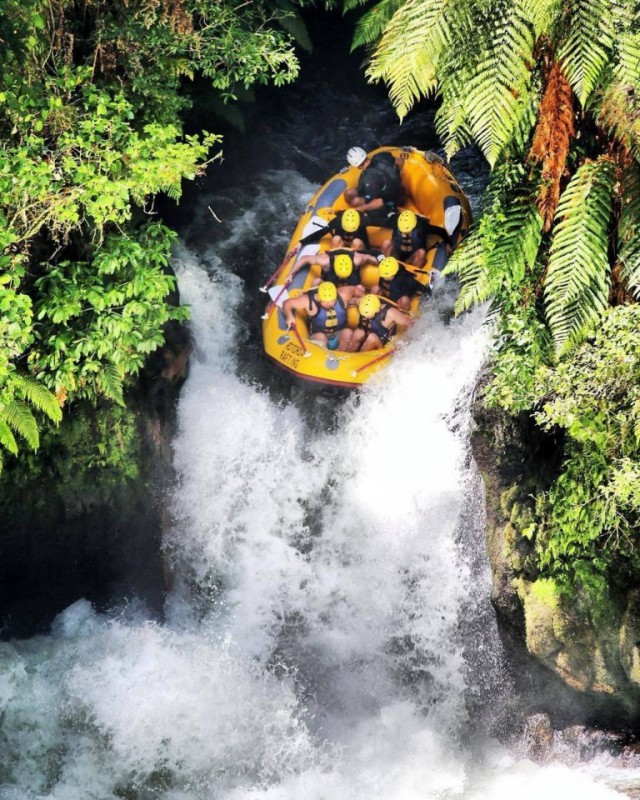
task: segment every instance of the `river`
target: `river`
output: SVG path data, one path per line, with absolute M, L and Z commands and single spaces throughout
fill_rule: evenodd
M 58 616 L 49 634 L 0 644 L 0 799 L 5 800 L 199 800 L 505 800 L 534 798 L 604 800 L 640 783 L 638 763 L 560 736 L 545 764 L 534 764 L 489 598 L 490 577 L 484 554 L 483 490 L 469 451 L 470 403 L 487 344 L 483 309 L 453 320 L 454 286 L 442 282 L 394 362 L 359 394 L 303 394 L 265 364 L 259 341 L 260 285 L 284 251 L 292 225 L 322 176 L 340 167 L 348 145 L 410 140 L 423 148 L 433 143 L 431 115 L 418 116 L 399 132 L 384 99 L 354 94 L 345 119 L 337 120 L 338 95 L 322 88 L 323 74 L 282 96 L 287 119 L 264 114 L 248 135 L 233 144 L 218 186 L 205 186 L 187 199 L 174 263 L 183 301 L 191 305 L 195 353 L 180 403 L 169 550 L 175 580 L 160 621 L 134 598 L 101 615 L 82 599 Z M 476 205 L 487 177 L 476 155 L 465 152 L 452 167 Z

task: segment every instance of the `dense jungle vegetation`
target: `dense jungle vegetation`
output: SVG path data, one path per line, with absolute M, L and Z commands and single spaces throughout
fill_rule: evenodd
M 401 119 L 427 97 L 437 101 L 437 128 L 448 156 L 474 142 L 492 167 L 492 177 L 475 230 L 446 268 L 460 279 L 459 313 L 490 299 L 495 326 L 493 376 L 484 401 L 511 415 L 533 415 L 539 427 L 564 434 L 563 466 L 551 484 L 534 492 L 535 509 L 525 534 L 533 541 L 532 569 L 568 578 L 577 572 L 640 574 L 637 537 L 640 520 L 640 95 L 640 1 L 622 0 L 344 0 L 345 24 L 355 23 L 354 48 L 363 48 L 367 77 L 386 83 Z M 180 120 L 190 104 L 189 83 L 196 77 L 207 79 L 223 100 L 256 83 L 282 84 L 295 79 L 298 69 L 293 37 L 307 39 L 297 11 L 304 3 L 228 0 L 24 0 L 4 0 L 0 20 L 0 457 L 12 463 L 38 448 L 41 430 L 54 439 L 59 419 L 80 403 L 121 405 L 124 389 L 163 340 L 163 324 L 186 318 L 187 310 L 167 303 L 175 282 L 166 268 L 175 234 L 152 212 L 157 193 L 179 197 L 182 181 L 197 176 L 219 154 L 220 139 L 214 132 L 185 137 Z
M 116 408 L 123 405 L 123 391 L 141 369 L 148 354 L 162 345 L 164 323 L 187 318 L 188 310 L 168 302 L 175 282 L 167 267 L 175 235 L 154 212 L 154 197 L 161 192 L 178 199 L 183 181 L 199 175 L 219 154 L 220 137 L 213 133 L 185 137 L 181 120 L 191 103 L 189 88 L 196 76 L 209 82 L 222 102 L 234 98 L 234 93 L 260 83 L 279 85 L 293 80 L 298 73 L 293 34 L 305 44 L 307 35 L 296 8 L 286 0 L 275 2 L 223 0 L 46 0 L 4 0 L 0 10 L 0 466 L 30 463 L 37 473 L 41 432 L 49 449 L 60 439 L 59 421 L 75 409 L 99 405 L 121 434 L 132 425 Z M 106 430 L 100 445 L 107 448 L 118 439 Z M 117 445 L 112 460 L 119 464 Z
M 474 142 L 493 168 L 480 220 L 468 240 L 455 254 L 446 269 L 461 280 L 458 313 L 490 299 L 496 327 L 492 378 L 484 402 L 513 415 L 533 415 L 539 427 L 564 434 L 563 467 L 550 486 L 535 492 L 535 510 L 524 532 L 534 543 L 531 568 L 566 581 L 577 575 L 592 581 L 621 578 L 637 583 L 640 572 L 640 283 L 640 8 L 637 0 L 382 0 L 365 11 L 357 25 L 353 47 L 366 47 L 371 55 L 366 72 L 372 81 L 385 80 L 400 118 L 425 97 L 438 97 L 437 127 L 448 156 Z M 349 10 L 365 4 L 359 0 L 345 0 Z

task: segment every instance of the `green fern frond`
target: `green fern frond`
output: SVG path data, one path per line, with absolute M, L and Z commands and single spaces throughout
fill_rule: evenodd
M 367 4 L 371 0 L 344 0 L 343 5 L 343 15 L 353 10 L 358 7 L 360 7 Z
M 100 392 L 120 405 L 124 405 L 123 390 L 123 386 L 124 374 L 116 365 L 107 365 L 100 373 L 97 380 L 99 386 Z
M 21 375 L 14 375 L 14 381 L 17 393 L 30 404 L 42 412 L 51 420 L 57 423 L 61 421 L 62 417 L 62 412 L 60 407 L 56 398 L 45 386 L 29 376 Z
M 636 164 L 626 170 L 623 181 L 622 209 L 618 229 L 618 256 L 621 267 L 621 273 L 627 284 L 629 290 L 636 299 L 640 301 L 640 167 Z
M 8 424 L 0 417 L 0 448 L 4 448 L 12 454 L 17 456 L 18 450 L 18 446 L 15 438 Z M 1 462 L 1 454 L 0 456 L 0 464 Z
M 403 5 L 406 0 L 381 0 L 360 19 L 356 25 L 351 50 L 352 52 L 359 47 L 370 44 L 378 40 L 382 35 L 383 31 L 398 9 Z
M 455 251 L 444 272 L 458 275 L 461 283 L 461 291 L 456 304 L 456 313 L 460 313 L 492 297 L 500 304 L 500 295 L 503 289 L 521 285 L 533 269 L 540 245 L 542 233 L 542 221 L 535 202 L 536 191 L 526 178 L 522 167 L 509 165 L 497 172 L 488 189 L 479 225 L 465 243 Z
M 37 450 L 39 443 L 39 434 L 37 424 L 34 416 L 25 401 L 14 399 L 9 402 L 0 406 L 0 420 L 3 420 L 12 430 L 25 440 L 33 450 Z
M 583 339 L 594 326 L 607 305 L 610 280 L 610 265 L 608 259 L 609 232 L 611 216 L 615 167 L 611 161 L 602 158 L 594 162 L 585 162 L 574 175 L 561 198 L 556 212 L 554 237 L 551 248 L 544 290 L 546 316 L 553 337 L 557 355 L 561 355 Z
M 436 67 L 439 55 L 452 39 L 450 26 L 453 22 L 455 0 L 407 0 L 392 17 L 372 58 L 367 74 L 371 81 L 384 80 L 389 86 L 390 98 L 401 120 L 419 99 L 433 93 L 437 87 L 437 76 Z
M 531 106 L 529 93 L 535 40 L 533 27 L 526 16 L 521 1 L 514 2 L 501 4 L 497 12 L 492 6 L 492 12 L 485 20 L 476 19 L 476 26 L 485 25 L 488 34 L 486 46 L 477 58 L 473 76 L 466 90 L 466 113 L 475 139 L 492 167 L 511 141 L 523 117 Z
M 556 27 L 558 19 L 560 18 L 563 11 L 563 0 L 523 0 L 522 5 L 523 11 L 533 27 L 536 39 L 543 35 L 548 35 L 550 31 Z
M 611 5 L 610 0 L 573 0 L 569 5 L 570 11 L 567 27 L 567 35 L 559 48 L 558 55 L 563 71 L 573 88 L 583 108 L 601 79 L 605 68 L 611 59 L 614 39 L 614 30 Z

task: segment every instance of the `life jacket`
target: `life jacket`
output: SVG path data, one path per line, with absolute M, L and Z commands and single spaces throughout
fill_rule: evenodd
M 406 260 L 418 250 L 422 248 L 426 248 L 426 237 L 423 232 L 419 230 L 419 226 L 417 226 L 408 234 L 402 234 L 396 227 L 393 232 L 392 237 L 392 243 L 395 257 L 401 260 Z
M 321 332 L 331 336 L 343 329 L 347 323 L 347 310 L 340 295 L 338 295 L 336 302 L 331 309 L 325 309 L 318 303 L 314 292 L 308 294 L 309 300 L 309 310 L 318 309 L 315 315 L 310 317 L 310 325 L 311 333 L 316 333 Z
M 359 327 L 365 332 L 365 336 L 371 333 L 376 334 L 384 344 L 396 333 L 396 326 L 394 322 L 388 330 L 383 324 L 390 307 L 391 306 L 385 304 L 370 320 L 361 316 L 359 323 Z
M 378 287 L 379 285 L 379 294 L 383 297 L 394 299 L 391 297 L 392 289 L 392 285 L 393 279 L 389 279 L 379 278 Z

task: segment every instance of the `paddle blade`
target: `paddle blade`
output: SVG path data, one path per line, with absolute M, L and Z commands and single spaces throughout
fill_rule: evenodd
M 452 236 L 460 221 L 461 213 L 461 205 L 455 205 L 446 209 L 444 215 L 444 226 L 450 236 Z
M 281 308 L 283 303 L 287 300 L 289 296 L 287 289 L 280 285 L 279 286 L 270 287 L 268 291 L 270 297 L 272 301 L 277 307 Z

